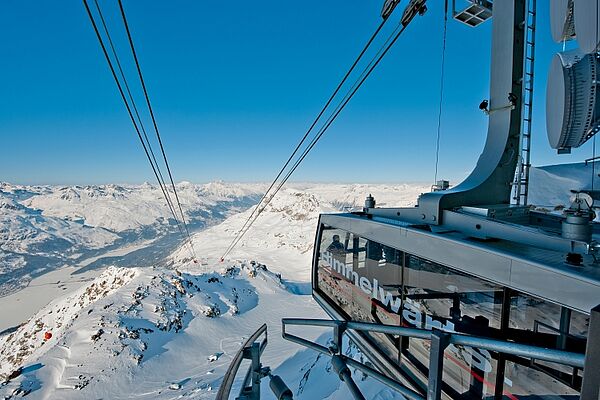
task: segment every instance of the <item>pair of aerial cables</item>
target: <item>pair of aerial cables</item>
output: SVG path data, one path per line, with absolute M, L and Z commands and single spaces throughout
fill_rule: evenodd
M 334 100 L 380 32 L 393 12 L 400 0 L 393 0 L 386 2 L 382 15 L 383 19 L 362 50 L 319 113 L 269 187 L 260 200 L 221 257 L 221 262 L 231 252 L 294 172 L 326 132 L 383 58 L 388 52 L 416 15 L 421 15 L 426 11 L 425 0 L 417 1 L 411 1 L 405 10 L 399 23 L 360 74 L 331 112 L 326 120 L 307 143 L 308 138 L 325 113 L 330 107 Z M 298 154 L 303 145 L 305 145 L 302 151 Z
M 186 220 L 172 175 L 153 110 L 149 97 L 125 13 L 122 2 L 118 0 L 121 15 L 145 99 L 164 162 L 173 191 L 175 203 L 171 196 L 168 185 L 162 173 L 146 131 L 128 83 L 107 25 L 97 0 L 94 0 L 96 10 L 113 57 L 119 73 L 118 75 L 94 16 L 87 0 L 83 0 L 83 2 L 116 84 L 143 149 L 161 189 L 163 196 L 180 232 L 183 236 L 188 246 L 193 260 L 197 262 Z

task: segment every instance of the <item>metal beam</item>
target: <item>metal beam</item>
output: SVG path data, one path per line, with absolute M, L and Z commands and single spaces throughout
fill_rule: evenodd
M 559 235 L 550 233 L 537 228 L 520 225 L 498 220 L 494 220 L 475 215 L 471 215 L 464 213 L 445 210 L 443 213 L 443 218 L 444 222 L 442 226 L 452 230 L 457 230 L 466 235 L 484 239 L 489 238 L 493 238 L 516 242 L 538 248 L 565 253 L 565 254 L 570 252 L 582 254 L 589 254 L 593 249 L 587 242 L 566 239 Z
M 360 390 L 352 378 L 351 373 L 343 358 L 338 355 L 333 355 L 331 360 L 333 369 L 338 375 L 339 379 L 345 383 L 354 399 L 359 400 L 365 400 L 365 399 Z
M 596 400 L 600 399 L 600 304 L 591 310 L 587 345 L 585 359 L 584 371 L 581 395 L 581 400 Z
M 462 183 L 448 190 L 423 194 L 419 199 L 417 208 L 403 210 L 409 222 L 422 222 L 436 225 L 443 222 L 442 210 L 460 206 L 510 203 L 512 185 L 519 155 L 524 73 L 526 0 L 503 0 L 494 3 L 493 12 L 490 89 L 490 108 L 487 138 L 484 149 L 473 171 Z M 373 209 L 364 210 L 370 213 Z
M 427 400 L 441 400 L 443 376 L 443 372 L 444 352 L 449 343 L 449 334 L 438 329 L 434 329 L 430 336 L 431 344 L 429 359 L 429 370 L 428 381 Z

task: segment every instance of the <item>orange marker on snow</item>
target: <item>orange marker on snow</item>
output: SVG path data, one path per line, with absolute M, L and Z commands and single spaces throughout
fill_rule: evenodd
M 46 340 L 46 341 L 52 338 L 52 333 L 50 331 L 46 331 L 44 334 L 44 340 Z

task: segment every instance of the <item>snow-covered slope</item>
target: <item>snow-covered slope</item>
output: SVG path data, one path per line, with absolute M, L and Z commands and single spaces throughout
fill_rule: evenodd
M 87 258 L 134 243 L 141 238 L 156 240 L 176 230 L 159 187 L 148 184 L 133 186 L 108 185 L 92 186 L 24 186 L 0 183 L 0 297 L 21 288 L 34 276 L 65 265 L 76 265 Z M 178 193 L 186 218 L 193 230 L 221 221 L 227 216 L 245 209 L 259 200 L 264 184 L 226 184 L 221 182 L 199 185 L 183 182 L 178 185 Z
M 590 190 L 593 186 L 596 190 L 600 189 L 600 177 L 597 176 L 600 172 L 600 166 L 593 163 L 572 163 L 531 168 L 530 177 L 529 202 L 536 205 L 548 207 L 553 207 L 561 205 L 568 207 L 570 203 L 571 190 Z M 592 186 L 592 177 L 594 181 Z
M 337 209 L 330 204 L 318 199 L 315 195 L 293 189 L 283 189 L 265 209 L 249 231 L 238 244 L 232 253 L 228 255 L 228 260 L 236 260 L 247 259 L 258 260 L 269 265 L 277 264 L 276 269 L 280 272 L 285 271 L 285 275 L 289 278 L 306 281 L 310 278 L 306 266 L 312 254 L 312 247 L 316 224 L 320 212 L 332 212 Z M 254 207 L 227 219 L 223 223 L 196 234 L 193 238 L 194 246 L 196 253 L 205 256 L 207 261 L 213 262 L 218 260 L 234 237 L 247 220 L 253 211 Z M 173 255 L 175 264 L 184 262 L 190 257 L 186 248 L 182 248 Z
M 193 244 L 200 263 L 191 263 L 187 248 L 180 248 L 169 257 L 169 267 L 124 269 L 113 267 L 69 297 L 57 299 L 12 333 L 0 338 L 0 366 L 0 374 L 16 376 L 0 389 L 0 395 L 17 396 L 27 392 L 27 398 L 139 398 L 144 399 L 213 398 L 231 359 L 245 338 L 264 322 L 269 324 L 269 345 L 262 359 L 289 383 L 298 399 L 330 398 L 342 399 L 348 396 L 342 383 L 329 374 L 331 367 L 328 360 L 283 340 L 280 335 L 280 319 L 287 316 L 320 318 L 326 316 L 310 297 L 310 260 L 318 213 L 338 210 L 341 205 L 361 205 L 365 194 L 352 193 L 360 190 L 354 185 L 315 185 L 284 189 L 264 211 L 249 233 L 223 263 L 219 261 L 221 254 L 251 213 L 251 209 L 231 216 L 221 223 L 193 235 Z M 382 186 L 370 190 L 377 197 L 392 196 L 402 190 L 415 201 L 423 186 Z M 400 397 L 367 379 L 360 382 L 371 398 L 391 399 Z M 118 278 L 118 288 L 106 290 L 101 286 Z M 307 334 L 324 342 L 323 331 Z M 44 340 L 45 332 L 52 332 L 52 338 Z
M 289 316 L 318 318 L 326 316 L 310 297 L 310 265 L 314 235 L 319 213 L 360 206 L 370 192 L 381 206 L 411 206 L 419 195 L 429 190 L 428 185 L 376 185 L 294 184 L 281 191 L 264 211 L 249 232 L 222 263 L 219 259 L 236 233 L 250 216 L 253 208 L 237 213 L 248 205 L 239 199 L 257 199 L 264 185 L 232 185 L 218 182 L 200 186 L 183 182 L 178 188 L 188 218 L 210 218 L 215 215 L 228 216 L 223 222 L 193 234 L 193 246 L 199 262 L 191 261 L 188 248 L 177 248 L 161 267 L 110 268 L 78 290 L 56 299 L 17 329 L 0 337 L 0 377 L 7 382 L 0 387 L 0 394 L 10 398 L 22 396 L 33 399 L 135 398 L 140 399 L 214 398 L 227 366 L 245 338 L 265 321 L 269 326 L 269 344 L 262 360 L 291 387 L 296 399 L 347 399 L 347 388 L 332 374 L 329 359 L 285 341 L 280 336 L 280 319 Z M 59 224 L 54 236 L 93 247 L 102 236 L 85 237 L 86 230 L 102 230 L 108 243 L 117 235 L 166 223 L 159 209 L 162 205 L 158 190 L 147 185 L 131 187 L 109 185 L 97 190 L 92 187 L 58 188 L 2 188 L 4 228 L 10 238 L 20 231 L 23 241 L 44 239 L 43 229 L 35 230 L 36 217 L 44 229 L 53 222 Z M 541 205 L 567 204 L 571 189 L 589 188 L 590 166 L 573 165 L 533 168 L 531 174 L 530 200 Z M 400 399 L 396 393 L 357 373 L 355 377 L 368 399 Z M 20 239 L 10 243 L 15 252 L 0 252 L 0 260 L 17 258 L 31 246 L 19 247 Z M 328 334 L 318 331 L 303 333 L 325 344 Z M 27 220 L 34 230 L 29 235 L 22 220 Z M 349 354 L 360 358 L 360 353 L 350 345 Z M 272 398 L 266 386 L 263 391 L 264 398 Z
M 138 186 L 128 186 L 112 185 L 90 186 L 56 187 L 50 192 L 32 197 L 22 202 L 28 207 L 41 210 L 43 215 L 78 221 L 86 225 L 105 228 L 117 232 L 138 229 L 148 225 L 165 223 L 170 214 L 159 186 L 145 184 Z M 185 214 L 188 219 L 202 212 L 210 213 L 212 208 L 220 202 L 227 203 L 241 202 L 249 198 L 255 199 L 261 192 L 263 185 L 226 184 L 218 182 L 201 185 L 195 185 L 185 181 L 177 185 L 177 192 Z M 171 190 L 170 195 L 175 198 Z

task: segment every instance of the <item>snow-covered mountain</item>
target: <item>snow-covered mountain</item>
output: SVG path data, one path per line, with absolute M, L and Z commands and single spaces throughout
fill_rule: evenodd
M 120 238 L 117 234 L 106 229 L 89 226 L 63 218 L 42 215 L 41 210 L 34 209 L 22 204 L 23 200 L 40 194 L 33 188 L 27 189 L 10 187 L 4 184 L 0 186 L 0 296 L 23 287 L 28 281 L 30 276 L 37 274 L 47 269 L 63 265 L 63 260 L 82 250 L 89 251 L 109 246 Z
M 168 267 L 110 268 L 76 291 L 56 299 L 14 331 L 0 337 L 0 375 L 10 381 L 0 388 L 0 393 L 10 398 L 27 394 L 27 398 L 163 398 L 213 398 L 231 359 L 245 338 L 264 322 L 270 326 L 269 344 L 262 359 L 287 381 L 298 399 L 332 398 L 339 399 L 349 396 L 343 384 L 327 374 L 331 367 L 327 360 L 283 340 L 280 335 L 280 320 L 291 313 L 298 317 L 325 317 L 323 312 L 310 297 L 310 260 L 318 213 L 338 210 L 342 206 L 360 206 L 366 194 L 372 193 L 377 199 L 411 197 L 413 204 L 419 194 L 427 189 L 425 185 L 375 185 L 364 188 L 358 185 L 297 185 L 280 192 L 262 214 L 249 232 L 224 262 L 220 262 L 221 255 L 253 209 L 232 215 L 223 222 L 196 233 L 192 237 L 199 263 L 191 262 L 187 247 L 176 249 L 168 258 Z M 366 379 L 360 383 L 371 398 L 389 399 L 400 398 L 391 391 Z M 323 331 L 307 334 L 324 342 Z M 216 185 L 220 194 L 228 193 L 222 185 Z M 410 205 L 407 201 L 389 205 Z
M 56 217 L 79 222 L 85 225 L 104 228 L 116 232 L 139 229 L 150 225 L 167 223 L 170 216 L 163 194 L 159 186 L 146 183 L 138 186 L 124 186 L 116 185 L 53 187 L 48 191 L 21 201 L 24 205 L 30 208 L 40 210 L 43 216 Z M 195 185 L 185 181 L 177 185 L 177 193 L 186 217 L 190 219 L 197 215 L 214 213 L 217 205 L 224 203 L 228 206 L 248 206 L 249 201 L 256 200 L 264 185 L 238 184 L 226 184 L 222 182 L 216 182 L 203 185 Z M 174 198 L 174 194 L 170 190 L 170 196 Z
M 310 265 L 315 228 L 319 213 L 361 206 L 367 194 L 372 194 L 380 206 L 409 206 L 415 203 L 418 195 L 429 190 L 428 185 L 374 185 L 294 184 L 280 192 L 266 208 L 249 232 L 223 262 L 219 259 L 236 233 L 248 219 L 265 185 L 237 185 L 218 182 L 205 185 L 179 183 L 178 190 L 187 218 L 200 227 L 191 237 L 198 263 L 192 262 L 188 247 L 168 247 L 164 266 L 108 267 L 80 287 L 56 298 L 20 326 L 0 336 L 0 392 L 9 399 L 25 396 L 32 399 L 133 398 L 145 399 L 214 398 L 227 366 L 245 338 L 265 321 L 269 326 L 269 344 L 261 361 L 287 382 L 297 399 L 344 399 L 350 397 L 345 386 L 332 374 L 330 360 L 285 341 L 279 335 L 281 318 L 288 316 L 320 318 L 325 315 L 310 297 Z M 148 227 L 158 235 L 169 227 L 159 189 L 151 186 L 22 187 L 4 184 L 0 188 L 1 263 L 8 270 L 12 264 L 23 263 L 33 249 L 51 255 L 61 253 L 59 242 L 74 253 L 109 248 L 116 243 L 131 243 L 136 234 L 148 239 Z M 542 205 L 568 205 L 570 190 L 591 189 L 592 166 L 578 165 L 532 168 L 529 200 Z M 357 373 L 358 384 L 369 399 L 395 399 L 401 396 Z M 303 333 L 325 344 L 328 336 L 321 331 Z M 350 345 L 349 354 L 357 358 L 361 355 Z M 157 241 L 151 238 L 148 248 L 157 247 Z M 262 394 L 269 399 L 270 391 L 265 387 Z M 205 221 L 222 221 L 211 226 Z
M 571 164 L 565 164 L 545 166 L 536 168 L 531 168 L 529 198 L 531 204 L 547 207 L 564 206 L 568 207 L 570 204 L 570 198 L 573 190 L 577 191 L 582 190 L 600 189 L 600 165 L 597 163 L 575 163 Z
M 156 240 L 176 230 L 174 220 L 170 218 L 160 187 L 148 184 L 139 185 L 61 186 L 24 186 L 0 183 L 0 296 L 13 292 L 27 284 L 32 277 L 65 265 L 76 265 L 84 260 L 135 242 L 139 239 Z M 218 182 L 202 185 L 195 185 L 184 182 L 177 185 L 178 193 L 186 218 L 193 230 L 221 221 L 227 216 L 245 209 L 259 201 L 264 184 L 228 184 Z

